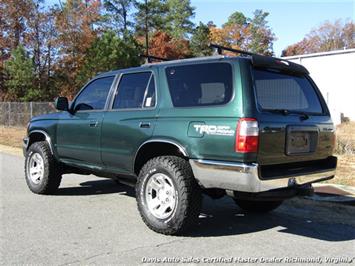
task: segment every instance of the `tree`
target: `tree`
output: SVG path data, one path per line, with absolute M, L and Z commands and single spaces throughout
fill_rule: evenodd
M 189 44 L 187 40 L 181 39 L 175 39 L 171 37 L 168 33 L 162 31 L 158 31 L 153 35 L 149 45 L 149 50 L 152 55 L 164 58 L 173 59 L 177 59 L 189 57 L 191 56 L 191 52 L 189 48 Z
M 195 56 L 207 56 L 212 54 L 212 50 L 209 46 L 210 42 L 210 31 L 209 27 L 201 22 L 200 22 L 198 26 L 194 29 L 193 34 L 190 41 L 190 45 L 192 53 Z
M 141 60 L 139 56 L 139 52 L 141 48 L 138 44 L 132 37 L 126 36 L 126 38 L 120 38 L 113 31 L 108 31 L 96 39 L 88 50 L 82 67 L 78 76 L 78 83 L 84 83 L 100 72 L 111 71 L 109 70 L 125 68 L 134 66 L 138 66 Z
M 38 90 L 33 87 L 33 80 L 35 77 L 33 61 L 26 55 L 26 51 L 22 45 L 18 45 L 18 47 L 13 50 L 11 57 L 5 64 L 5 72 L 7 76 L 7 81 L 6 79 L 5 84 L 8 90 L 8 98 L 12 100 L 17 100 L 26 101 L 37 100 L 41 98 Z
M 191 19 L 194 15 L 194 10 L 195 8 L 191 6 L 190 0 L 167 0 L 166 4 L 168 9 L 167 13 L 167 17 L 168 33 L 174 38 L 179 39 L 186 38 L 188 33 L 192 33 L 194 24 Z
M 109 20 L 113 25 L 114 30 L 119 33 L 123 33 L 123 36 L 127 35 L 129 31 L 129 28 L 134 24 L 128 20 L 129 14 L 129 12 L 132 7 L 134 3 L 134 0 L 104 0 L 104 6 L 107 12 L 107 17 L 108 15 Z
M 30 15 L 32 1 L 24 0 L 1 0 L 0 3 L 0 50 L 5 54 L 10 54 L 12 49 L 16 48 L 20 43 L 24 43 L 26 32 L 26 22 Z
M 282 56 L 288 56 L 311 53 L 331 51 L 334 50 L 348 48 L 346 49 L 355 48 L 355 41 L 354 37 L 355 31 L 355 24 L 351 21 L 345 22 L 344 24 L 341 20 L 337 20 L 333 23 L 327 21 L 322 24 L 317 28 L 311 30 L 311 32 L 306 35 L 304 39 L 299 42 L 289 46 L 285 48 L 282 52 Z
M 61 89 L 62 94 L 71 97 L 74 95 L 78 88 L 84 85 L 76 82 L 78 81 L 77 76 L 84 61 L 88 50 L 96 39 L 98 34 L 98 30 L 95 24 L 101 20 L 100 11 L 100 0 L 88 0 L 84 2 L 77 0 L 68 0 L 63 7 L 63 9 L 56 9 L 56 22 L 57 36 L 56 43 L 59 48 L 59 61 L 56 67 L 56 71 L 58 83 L 57 84 Z
M 149 34 L 159 30 L 163 30 L 165 29 L 167 9 L 166 0 L 144 0 L 144 2 L 137 2 L 136 7 L 137 11 L 134 16 L 135 17 L 136 33 L 138 36 L 144 36 L 145 41 L 145 48 L 147 55 L 149 52 Z
M 238 24 L 239 25 L 243 25 L 247 24 L 247 17 L 241 12 L 235 11 L 237 12 L 232 13 L 228 18 L 228 21 L 222 26 L 224 27 L 230 25 Z
M 261 54 L 272 55 L 273 51 L 273 42 L 276 38 L 269 27 L 266 18 L 269 14 L 260 10 L 255 10 L 253 18 L 246 18 L 242 12 L 235 12 L 231 15 L 226 23 L 221 28 L 217 28 L 213 24 L 210 28 L 210 37 L 211 41 L 232 48 L 245 50 Z
M 276 39 L 270 28 L 266 19 L 269 14 L 268 12 L 264 12 L 261 10 L 255 10 L 253 19 L 249 19 L 249 23 L 251 35 L 248 47 L 251 52 L 268 55 L 273 55 L 273 41 Z

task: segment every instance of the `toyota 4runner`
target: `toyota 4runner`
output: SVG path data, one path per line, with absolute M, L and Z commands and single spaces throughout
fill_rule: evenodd
M 164 62 L 100 74 L 83 87 L 71 103 L 64 97 L 57 98 L 55 105 L 60 112 L 34 117 L 29 124 L 24 144 L 26 182 L 32 192 L 40 194 L 52 194 L 58 189 L 63 174 L 71 173 L 88 174 L 111 178 L 135 186 L 138 209 L 145 224 L 154 231 L 165 234 L 176 234 L 184 232 L 199 216 L 203 192 L 215 199 L 229 194 L 244 211 L 264 212 L 276 209 L 286 198 L 312 193 L 312 183 L 330 179 L 334 176 L 337 160 L 332 154 L 335 140 L 334 129 L 327 106 L 320 92 L 303 66 L 282 59 L 262 56 L 245 52 L 246 56 L 229 57 L 221 55 Z M 225 48 L 217 46 L 219 52 Z

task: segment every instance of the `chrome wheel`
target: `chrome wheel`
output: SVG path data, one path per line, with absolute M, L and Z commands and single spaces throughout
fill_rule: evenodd
M 150 177 L 146 185 L 144 194 L 146 203 L 149 210 L 156 218 L 161 219 L 165 219 L 172 215 L 176 209 L 177 199 L 177 193 L 173 182 L 171 178 L 166 175 L 161 173 L 157 173 Z
M 44 161 L 42 157 L 39 153 L 34 153 L 30 155 L 27 166 L 27 172 L 30 179 L 34 184 L 38 184 L 42 181 L 44 174 Z

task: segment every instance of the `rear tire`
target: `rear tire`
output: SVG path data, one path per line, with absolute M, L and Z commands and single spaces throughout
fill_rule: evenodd
M 246 200 L 234 199 L 234 200 L 239 207 L 244 210 L 248 212 L 261 213 L 266 213 L 272 211 L 280 206 L 283 202 L 284 201 L 250 201 Z
M 25 164 L 25 174 L 26 182 L 29 188 L 33 193 L 40 194 L 52 194 L 57 190 L 60 185 L 62 176 L 61 177 L 61 172 L 58 164 L 51 152 L 48 144 L 45 140 L 40 142 L 36 142 L 31 145 L 26 153 Z
M 201 207 L 202 197 L 201 191 L 194 177 L 190 166 L 188 162 L 180 157 L 170 156 L 163 156 L 151 159 L 144 165 L 140 172 L 136 186 L 136 196 L 138 209 L 145 224 L 151 229 L 156 232 L 168 235 L 175 235 L 184 232 L 197 222 Z

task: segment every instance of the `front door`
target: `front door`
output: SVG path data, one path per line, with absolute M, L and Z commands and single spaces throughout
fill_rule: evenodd
M 71 106 L 71 112 L 67 112 L 63 113 L 57 127 L 57 137 L 56 146 L 58 154 L 60 158 L 70 162 L 87 164 L 92 165 L 101 165 L 100 139 L 103 117 L 109 92 L 115 76 L 109 76 L 107 77 L 99 78 L 92 81 L 81 90 Z

